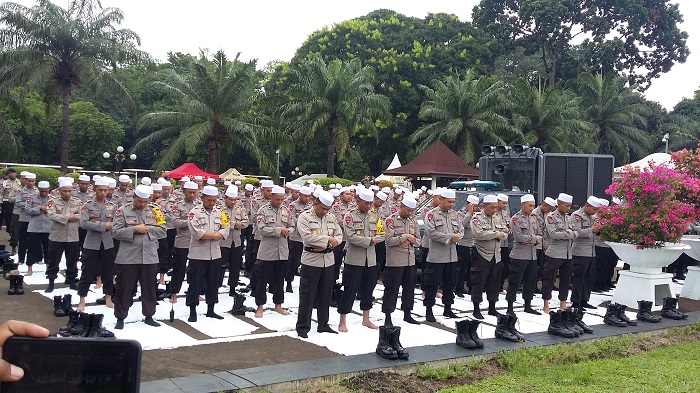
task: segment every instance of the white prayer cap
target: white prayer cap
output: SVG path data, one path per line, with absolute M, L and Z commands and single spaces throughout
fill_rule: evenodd
M 397 188 L 401 185 L 398 184 L 393 184 L 393 188 Z
M 618 205 L 624 204 L 622 203 L 624 202 L 620 199 L 616 197 L 613 197 L 613 198 L 612 202 Z
M 26 174 L 29 172 L 25 171 L 21 171 L 20 173 L 20 177 L 26 177 Z
M 57 178 L 57 182 L 60 182 L 65 180 L 67 178 L 60 176 Z
M 204 180 L 203 176 L 201 175 L 196 175 L 195 177 L 194 175 L 194 180 Z
M 550 197 L 546 197 L 544 201 L 544 202 L 552 207 L 556 207 L 557 205 L 556 200 Z
M 210 185 L 216 185 L 216 180 L 213 178 L 208 178 L 207 180 L 207 184 Z
M 97 178 L 99 179 L 95 180 L 95 186 L 109 186 L 109 180 L 105 178 Z
M 506 194 L 500 193 L 498 194 L 497 195 L 497 199 L 500 201 L 508 202 L 509 201 L 509 197 Z
M 521 203 L 531 202 L 534 202 L 535 200 L 534 196 L 531 194 L 526 194 L 522 196 L 521 197 L 520 199 Z
M 313 197 L 318 198 L 319 194 L 319 192 L 324 191 L 322 190 L 317 189 L 319 188 L 315 188 L 312 193 Z
M 317 189 L 323 190 L 323 186 L 319 184 L 315 184 L 314 186 L 316 190 Z
M 172 183 L 169 181 L 162 178 L 157 181 L 158 185 L 159 184 L 163 187 L 172 187 Z
M 225 180 L 223 184 L 226 186 L 228 186 L 232 184 L 230 181 L 226 180 Z
M 309 179 L 308 181 L 307 179 L 307 184 L 314 184 L 314 183 L 313 179 Z
M 226 189 L 225 196 L 227 197 L 234 198 L 238 198 L 238 188 L 234 185 L 228 185 L 230 186 Z
M 317 199 L 323 204 L 328 207 L 332 206 L 334 202 L 334 197 L 330 194 L 331 193 L 326 191 L 322 191 L 318 193 L 318 195 Z
M 571 203 L 573 201 L 573 197 L 571 195 L 564 193 L 560 193 L 558 196 L 557 200 L 567 203 Z
M 402 203 L 404 205 L 409 208 L 414 209 L 416 209 L 415 208 L 417 204 L 416 200 L 407 196 L 403 198 Z
M 46 189 L 50 188 L 50 183 L 47 181 L 40 181 L 37 187 L 42 189 L 46 188 Z
M 134 193 L 137 197 L 144 198 L 149 198 L 152 194 L 153 189 L 149 186 L 141 184 L 142 185 L 138 185 L 134 191 Z
M 300 189 L 300 193 L 304 195 L 311 195 L 313 191 L 310 187 L 304 186 L 303 185 Z
M 166 180 L 163 178 L 163 177 L 159 177 L 156 181 L 156 182 L 161 183 L 163 183 L 161 182 Z
M 289 188 L 294 191 L 300 191 L 301 187 L 300 185 L 293 183 L 287 183 L 289 184 Z
M 59 188 L 68 187 L 72 187 L 72 183 L 65 179 L 60 182 L 59 183 Z
M 151 186 L 153 191 L 162 191 L 162 185 L 158 183 L 152 183 Z
M 141 184 L 149 186 L 153 183 L 152 182 L 151 178 L 147 177 L 143 177 L 141 181 Z
M 450 199 L 452 198 L 456 198 L 456 194 L 455 190 L 449 189 L 443 189 L 441 193 L 442 198 L 446 198 Z
M 424 192 L 427 191 L 427 187 L 426 186 L 422 186 L 420 189 Z
M 339 189 L 343 187 L 341 183 L 336 183 L 335 186 L 335 188 Z
M 101 178 L 101 176 L 96 174 L 97 175 L 93 175 L 92 177 L 92 181 L 94 182 Z
M 196 183 L 192 182 L 188 182 L 183 185 L 183 189 L 191 189 L 196 190 L 198 189 L 198 185 Z
M 358 194 L 361 200 L 368 202 L 369 202 L 373 201 L 374 197 L 374 193 L 371 191 L 364 188 L 360 190 L 359 189 Z
M 589 196 L 586 202 L 588 204 L 594 207 L 600 207 L 600 201 L 597 197 L 593 196 Z
M 249 191 L 253 191 L 254 187 L 252 184 L 248 183 L 249 184 L 246 184 L 244 188 L 245 188 L 245 190 Z
M 343 187 L 339 189 L 340 193 L 342 193 L 346 192 L 351 191 L 351 187 Z
M 484 204 L 489 203 L 494 203 L 498 202 L 496 195 L 486 195 L 485 197 L 484 195 L 483 202 Z
M 423 191 L 422 189 L 419 189 L 414 192 L 417 193 L 419 195 L 420 195 L 424 192 Z
M 340 191 L 338 189 L 334 188 L 333 188 L 329 190 L 329 193 L 334 197 L 338 197 L 340 195 Z
M 432 189 L 431 190 L 427 190 L 426 192 L 428 195 L 433 196 L 434 193 Z
M 475 195 L 468 195 L 467 200 L 468 203 L 474 204 L 478 204 L 479 202 L 479 197 Z
M 385 194 L 389 194 L 391 191 L 392 190 L 388 187 L 383 187 L 382 189 L 381 187 L 381 191 L 385 193 Z
M 109 184 L 107 185 L 111 188 L 116 188 L 117 184 L 117 181 L 115 179 L 109 178 L 108 181 Z
M 36 179 L 36 174 L 31 172 L 27 172 L 26 175 L 26 179 Z
M 216 187 L 207 185 L 208 186 L 204 186 L 202 192 L 203 195 L 212 196 L 218 196 L 218 190 Z
M 396 194 L 400 195 L 404 193 L 402 192 L 404 192 L 402 188 L 397 188 L 394 190 L 395 194 Z
M 118 179 L 119 179 L 119 182 L 131 182 L 131 180 L 128 175 L 120 175 Z
M 236 185 L 240 185 L 243 183 L 239 180 L 235 180 L 234 184 Z
M 379 187 L 376 185 L 371 185 L 369 188 L 370 190 L 375 191 L 379 191 Z
M 273 186 L 272 189 L 272 194 L 284 194 L 286 193 L 283 187 L 277 186 Z
M 72 184 L 74 183 L 75 179 L 72 177 L 67 177 L 66 180 L 67 181 Z
M 610 203 L 609 200 L 601 198 L 599 198 L 599 201 L 602 206 L 607 206 L 605 207 L 609 206 Z
M 186 183 L 191 181 L 191 179 L 187 176 L 185 176 L 180 179 L 180 182 Z
M 272 180 L 263 180 L 260 182 L 261 188 L 273 188 L 274 184 Z
M 379 191 L 374 195 L 378 198 L 383 201 L 386 201 L 388 196 L 387 195 L 387 194 L 381 191 Z

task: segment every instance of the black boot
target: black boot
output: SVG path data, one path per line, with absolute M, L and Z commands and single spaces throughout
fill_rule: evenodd
M 61 302 L 62 307 L 66 314 L 68 314 L 68 312 L 73 310 L 72 307 L 72 296 L 71 294 L 67 294 L 62 297 Z
M 673 297 L 667 297 L 663 299 L 663 307 L 661 311 L 661 315 L 666 318 L 677 320 L 687 319 L 688 314 L 680 312 L 677 308 L 678 299 Z
M 652 313 L 651 311 L 653 303 L 650 301 L 639 300 L 638 303 L 638 308 L 637 319 L 646 322 L 652 323 L 656 323 L 660 322 L 662 318 Z
M 484 319 L 484 318 L 480 311 L 479 304 L 481 303 L 473 302 L 474 309 L 473 314 L 474 318 L 481 320 Z
M 516 324 L 518 320 L 516 316 L 514 315 L 506 315 L 509 317 L 508 320 L 508 328 L 509 332 L 515 336 L 520 341 L 524 341 L 525 339 L 524 335 L 516 329 Z
M 90 314 L 89 317 L 89 328 L 84 337 L 91 338 L 96 338 L 100 337 L 102 326 L 103 318 L 103 314 Z
M 568 309 L 562 311 L 562 324 L 567 328 L 575 333 L 576 337 L 580 336 L 580 335 L 584 334 L 584 330 L 577 325 L 575 316 L 570 308 L 566 308 Z
M 535 315 L 540 315 L 542 314 L 538 311 L 532 308 L 531 304 L 531 300 L 526 300 L 525 303 L 524 308 L 524 312 L 529 313 Z
M 53 292 L 54 288 L 54 279 L 49 279 L 49 283 L 45 291 L 45 293 L 49 293 Z
M 15 275 L 13 275 L 9 277 L 9 284 L 8 295 L 15 295 L 16 293 L 16 280 L 17 276 Z
M 231 311 L 231 314 L 236 315 L 245 315 L 246 309 L 246 308 L 243 303 L 244 303 L 245 299 L 245 295 L 239 294 L 238 294 L 234 292 L 234 303 L 233 307 Z
M 496 302 L 489 301 L 488 315 L 497 316 L 501 315 L 496 311 Z
M 483 348 L 484 346 L 484 342 L 479 337 L 477 331 L 479 325 L 480 325 L 481 321 L 477 320 L 470 320 L 469 323 L 469 337 L 475 342 L 476 346 L 476 348 Z
M 197 318 L 196 305 L 190 305 L 190 315 L 188 319 L 188 322 L 197 322 Z
M 59 332 L 62 334 L 65 333 L 66 335 L 70 335 L 69 333 L 70 329 L 74 327 L 77 324 L 79 315 L 79 314 L 81 314 L 76 311 L 72 311 L 68 312 L 69 320 L 67 324 L 59 328 Z
M 340 300 L 343 292 L 341 288 L 343 286 L 340 284 L 334 283 L 331 295 L 330 307 L 337 307 Z
M 403 320 L 408 323 L 413 324 L 420 324 L 418 321 L 413 318 L 411 314 L 411 310 L 404 310 L 404 316 Z
M 285 291 L 288 293 L 293 293 L 292 283 L 291 282 L 287 282 Z
M 582 329 L 584 333 L 588 333 L 589 334 L 593 333 L 593 330 L 584 322 L 582 320 L 584 313 L 583 308 L 573 309 L 576 324 Z
M 429 322 L 436 322 L 436 320 L 433 314 L 432 307 L 430 307 L 426 306 L 426 321 Z
M 456 321 L 455 324 L 457 332 L 456 344 L 463 348 L 468 349 L 473 349 L 477 347 L 476 344 L 469 334 L 470 320 L 464 320 L 462 321 Z
M 158 322 L 154 320 L 152 316 L 147 316 L 146 318 L 145 316 L 144 322 L 145 324 L 150 326 L 157 327 L 162 326 Z
M 118 319 L 115 325 L 115 329 L 119 329 L 120 330 L 124 328 L 124 320 L 122 319 Z
M 90 320 L 92 315 L 80 312 L 78 315 L 78 319 L 75 325 L 70 329 L 69 328 L 69 332 L 72 336 L 85 337 L 89 333 L 90 327 Z
M 54 315 L 57 317 L 63 317 L 67 315 L 65 310 L 63 309 L 61 296 L 55 296 L 53 297 L 54 309 Z
M 385 313 L 385 317 L 384 326 L 389 327 L 393 327 L 393 325 L 391 317 L 391 313 Z
M 389 337 L 391 348 L 395 350 L 399 359 L 409 359 L 409 353 L 405 349 L 400 342 L 401 327 L 395 326 L 393 327 L 388 327 L 387 329 Z
M 458 316 L 452 311 L 451 306 L 452 305 L 445 305 L 444 308 L 443 316 L 450 318 L 458 318 Z
M 518 337 L 509 331 L 508 324 L 511 317 L 507 315 L 501 314 L 503 315 L 498 315 L 497 320 L 497 325 L 495 333 L 495 337 L 502 340 L 506 341 L 517 342 L 519 341 Z
M 397 359 L 398 355 L 395 349 L 391 345 L 390 338 L 388 335 L 387 327 L 383 326 L 379 326 L 379 342 L 376 348 L 375 352 L 380 356 L 386 359 Z
M 632 320 L 627 317 L 625 313 L 625 311 L 627 307 L 626 305 L 618 304 L 618 313 L 617 315 L 619 319 L 623 321 L 629 326 L 637 326 L 637 323 L 638 324 L 636 320 Z
M 214 304 L 208 304 L 208 309 L 206 315 L 206 317 L 208 317 L 221 320 L 224 319 L 223 316 L 221 316 L 215 313 L 214 310 Z
M 506 313 L 507 315 L 511 315 L 515 316 L 515 313 L 513 309 L 513 302 L 508 302 L 508 307 Z
M 608 325 L 619 327 L 626 327 L 627 323 L 618 317 L 618 305 L 614 303 L 610 303 L 607 307 L 606 313 L 604 317 L 603 322 Z
M 24 295 L 25 291 L 24 292 L 23 281 L 24 276 L 22 275 L 17 275 L 15 279 L 15 294 L 18 295 Z
M 548 327 L 548 334 L 550 334 L 566 338 L 575 338 L 577 334 L 567 328 L 562 324 L 562 313 L 560 309 L 556 311 L 550 311 L 550 323 Z

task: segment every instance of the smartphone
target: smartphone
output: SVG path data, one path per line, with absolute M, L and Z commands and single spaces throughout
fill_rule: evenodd
M 58 337 L 34 338 L 12 336 L 3 345 L 3 359 L 23 369 L 26 375 L 18 382 L 3 382 L 0 389 L 1 393 L 26 392 L 49 392 L 64 393 L 110 392 L 135 393 L 139 392 L 142 348 L 138 341 L 130 340 L 109 340 L 89 338 Z

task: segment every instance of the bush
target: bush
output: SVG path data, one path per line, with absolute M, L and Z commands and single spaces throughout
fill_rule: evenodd
M 39 181 L 49 181 L 52 189 L 58 187 L 58 182 L 57 178 L 62 176 L 60 171 L 52 168 L 32 167 L 17 166 L 18 167 L 14 167 L 17 172 L 19 178 L 19 173 L 23 171 L 28 171 L 36 174 L 37 178 L 37 185 Z
M 73 178 L 74 182 L 78 183 L 78 179 L 81 174 L 76 172 L 70 172 L 65 175 L 65 177 L 69 177 Z
M 341 178 L 316 178 L 318 179 L 313 179 L 315 184 L 320 184 L 323 188 L 324 190 L 328 190 L 330 184 L 334 184 L 339 183 L 344 187 L 352 185 L 352 181 L 347 179 Z
M 260 185 L 260 181 L 258 178 L 252 177 L 247 177 L 242 181 L 241 188 L 244 188 L 246 184 L 251 184 L 256 187 Z
M 380 180 L 378 184 L 378 186 L 381 188 L 388 187 L 391 189 L 393 188 L 393 184 L 391 181 L 387 180 Z

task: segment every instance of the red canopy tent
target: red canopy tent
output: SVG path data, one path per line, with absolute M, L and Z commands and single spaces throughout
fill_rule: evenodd
M 195 176 L 203 176 L 205 179 L 212 178 L 218 181 L 219 177 L 217 174 L 211 174 L 206 172 L 202 170 L 193 163 L 186 163 L 166 173 L 170 178 L 179 179 L 185 176 L 189 176 L 192 180 Z

